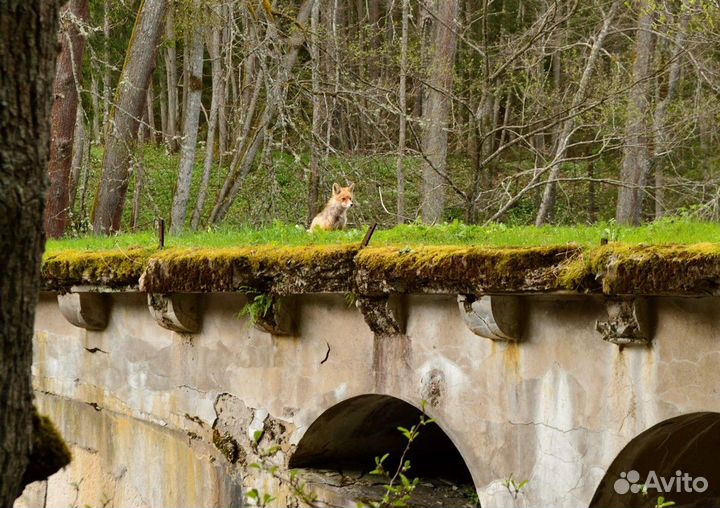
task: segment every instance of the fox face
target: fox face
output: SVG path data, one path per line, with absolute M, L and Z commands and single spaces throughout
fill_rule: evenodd
M 352 192 L 355 184 L 351 184 L 347 187 L 341 187 L 339 184 L 335 183 L 333 185 L 333 193 L 332 200 L 336 203 L 342 206 L 343 208 L 348 209 L 353 206 L 353 194 Z

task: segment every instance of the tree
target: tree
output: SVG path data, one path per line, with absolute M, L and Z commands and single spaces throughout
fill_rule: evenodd
M 32 400 L 31 372 L 34 314 L 39 290 L 41 257 L 44 249 L 43 217 L 50 132 L 50 112 L 52 101 L 53 79 L 57 53 L 57 5 L 55 1 L 41 0 L 6 0 L 0 8 L 0 245 L 3 255 L 0 259 L 0 506 L 11 506 L 22 490 L 22 479 L 31 454 Z
M 172 208 L 171 232 L 177 234 L 183 230 L 187 213 L 196 151 L 201 103 L 203 68 L 203 36 L 204 28 L 200 22 L 196 21 L 193 25 L 190 44 L 189 57 L 185 82 L 188 86 L 187 101 L 187 107 L 184 111 L 183 133 L 179 173 Z M 192 13 L 199 18 L 203 15 L 200 8 L 201 0 L 193 0 Z M 207 150 L 211 151 L 213 146 L 208 146 Z
M 450 100 L 454 79 L 454 64 L 456 48 L 456 31 L 455 24 L 458 16 L 459 0 L 444 0 L 433 2 L 437 7 L 432 13 L 436 18 L 433 24 L 434 31 L 429 69 L 432 69 L 427 79 L 427 95 L 423 105 L 423 121 L 425 125 L 423 136 L 422 147 L 425 158 L 423 166 L 423 220 L 428 223 L 434 223 L 441 220 L 445 201 L 444 193 L 448 143 L 448 132 L 447 128 L 450 109 Z
M 632 75 L 634 85 L 630 90 L 626 116 L 627 116 L 622 165 L 616 212 L 616 220 L 618 224 L 631 225 L 639 225 L 646 182 L 650 172 L 651 159 L 649 146 L 652 91 L 651 81 L 655 36 L 652 30 L 655 13 L 652 8 L 650 0 L 638 0 L 635 4 L 639 12 L 639 16 L 635 39 L 635 56 Z
M 53 238 L 61 237 L 64 233 L 69 218 L 69 200 L 71 188 L 70 176 L 73 159 L 73 146 L 78 104 L 78 93 L 85 38 L 80 32 L 78 22 L 88 21 L 88 0 L 70 0 L 61 11 L 60 52 L 57 59 L 54 92 L 55 99 L 51 115 L 51 139 L 49 169 L 50 186 L 48 190 L 44 221 L 46 234 Z
M 535 226 L 541 226 L 547 222 L 555 206 L 557 179 L 560 169 L 560 164 L 566 155 L 570 139 L 574 132 L 576 121 L 576 116 L 586 98 L 588 89 L 605 39 L 614 20 L 620 5 L 620 0 L 615 0 L 605 16 L 601 30 L 597 35 L 593 44 L 579 84 L 573 98 L 569 117 L 564 121 L 557 141 L 555 153 L 550 166 L 550 172 L 547 184 L 545 188 L 542 201 L 536 219 Z
M 131 160 L 136 140 L 139 121 L 143 114 L 148 86 L 151 78 L 157 46 L 162 29 L 167 0 L 143 0 L 139 9 L 117 89 L 116 100 L 111 112 L 106 140 L 102 177 L 93 212 L 93 229 L 96 234 L 113 232 L 119 230 L 121 216 L 124 206 L 130 173 Z

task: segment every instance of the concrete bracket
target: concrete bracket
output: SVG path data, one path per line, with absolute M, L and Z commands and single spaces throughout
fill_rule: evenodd
M 196 333 L 200 331 L 201 327 L 201 318 L 199 310 L 199 295 L 194 293 L 160 294 L 156 294 L 148 293 L 148 306 L 152 315 L 160 326 L 173 331 L 184 333 Z
M 516 341 L 520 338 L 522 331 L 522 319 L 520 311 L 520 298 L 516 296 L 496 296 L 486 295 L 478 297 L 471 295 L 458 295 L 457 299 L 460 311 L 466 325 L 475 335 L 497 341 Z
M 608 317 L 607 321 L 596 321 L 596 329 L 601 335 L 604 340 L 621 346 L 644 345 L 649 344 L 652 338 L 650 312 L 650 307 L 646 298 L 638 297 L 627 297 L 625 298 L 612 298 L 605 301 Z
M 72 293 L 58 294 L 57 298 L 60 311 L 67 321 L 75 326 L 89 330 L 102 330 L 106 328 L 108 320 L 108 307 L 106 295 L 101 293 L 81 292 L 83 293 Z
M 359 309 L 372 332 L 378 335 L 401 335 L 405 332 L 397 299 L 391 299 L 389 294 L 385 294 L 377 296 L 358 295 L 356 299 L 356 307 Z
M 255 316 L 253 324 L 257 330 L 278 336 L 289 336 L 293 335 L 292 312 L 289 308 L 289 302 L 284 300 L 281 302 L 277 296 L 273 296 L 269 307 L 264 315 Z

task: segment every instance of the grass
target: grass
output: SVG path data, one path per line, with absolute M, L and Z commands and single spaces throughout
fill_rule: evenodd
M 508 247 L 546 246 L 574 244 L 584 247 L 598 246 L 603 236 L 613 242 L 656 245 L 673 244 L 712 243 L 720 242 L 720 224 L 692 221 L 681 218 L 667 219 L 637 228 L 617 226 L 611 223 L 592 225 L 535 227 L 531 226 L 518 226 L 510 227 L 499 224 L 486 227 L 465 225 L 459 222 L 434 226 L 418 224 L 400 226 L 385 230 L 377 230 L 371 241 L 371 246 L 397 245 L 465 245 Z M 190 247 L 219 248 L 258 245 L 292 246 L 359 243 L 365 235 L 365 229 L 353 229 L 344 231 L 307 233 L 303 227 L 276 223 L 271 227 L 260 229 L 245 227 L 225 227 L 214 230 L 166 237 L 166 247 Z M 151 231 L 105 237 L 101 236 L 89 236 L 48 241 L 46 247 L 48 253 L 70 250 L 95 250 L 126 249 L 132 247 L 156 248 L 158 244 L 157 235 Z

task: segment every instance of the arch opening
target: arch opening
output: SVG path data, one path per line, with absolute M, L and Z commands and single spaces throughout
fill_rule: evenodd
M 375 467 L 375 458 L 388 453 L 390 457 L 385 461 L 386 470 L 394 471 L 407 444 L 407 440 L 397 427 L 409 428 L 418 423 L 423 413 L 413 405 L 394 397 L 374 394 L 359 396 L 343 401 L 324 412 L 309 428 L 299 443 L 289 463 L 290 468 L 301 468 L 310 470 L 339 472 L 359 480 L 353 488 L 365 478 L 373 485 L 378 486 L 379 482 L 376 476 L 368 477 L 368 473 Z M 420 479 L 420 486 L 413 495 L 412 506 L 436 506 L 440 499 L 444 505 L 478 505 L 471 474 L 460 453 L 450 439 L 435 422 L 421 427 L 418 437 L 411 445 L 406 458 L 410 460 L 411 468 L 406 476 Z M 367 489 L 359 489 L 357 497 L 373 498 L 373 493 Z M 381 486 L 375 493 L 382 495 L 384 491 Z
M 702 412 L 679 416 L 664 421 L 639 434 L 624 447 L 612 463 L 597 488 L 589 507 L 596 508 L 609 506 L 627 508 L 656 507 L 661 496 L 665 502 L 673 502 L 675 507 L 699 507 L 720 506 L 720 413 Z

